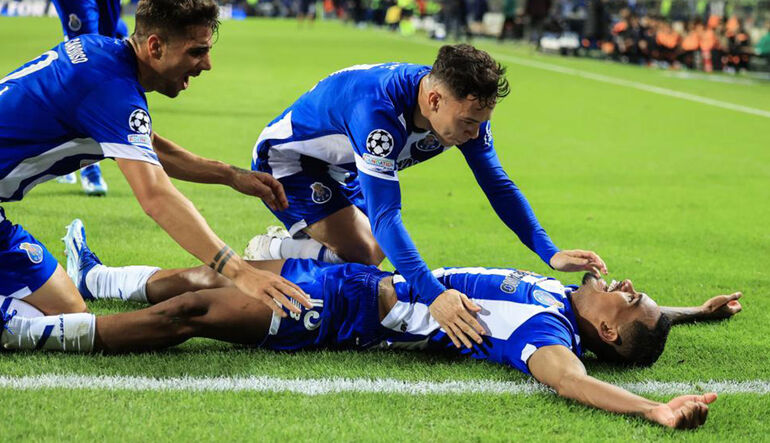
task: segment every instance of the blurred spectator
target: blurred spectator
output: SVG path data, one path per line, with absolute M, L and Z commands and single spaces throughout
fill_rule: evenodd
M 502 11 L 504 19 L 498 39 L 500 41 L 502 41 L 509 37 L 514 38 L 514 31 L 517 8 L 517 0 L 503 0 Z
M 757 44 L 756 50 L 756 54 L 763 57 L 770 59 L 770 20 L 765 21 L 765 34 L 761 38 Z
M 540 39 L 542 36 L 544 23 L 548 15 L 551 8 L 551 0 L 526 0 L 524 15 L 528 20 L 529 29 L 527 35 L 527 41 L 534 42 L 539 45 Z
M 466 0 L 445 0 L 443 10 L 447 35 L 454 35 L 454 39 L 460 41 L 463 37 L 467 40 L 470 41 L 472 37 L 468 23 L 468 12 Z

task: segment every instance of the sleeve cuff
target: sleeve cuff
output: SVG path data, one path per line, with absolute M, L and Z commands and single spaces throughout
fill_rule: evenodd
M 417 295 L 416 300 L 429 306 L 430 306 L 440 294 L 446 291 L 446 287 L 438 281 L 438 280 L 430 271 L 428 274 L 428 278 L 417 287 Z

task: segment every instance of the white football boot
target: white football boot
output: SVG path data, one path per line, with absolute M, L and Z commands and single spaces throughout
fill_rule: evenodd
M 257 235 L 250 240 L 244 252 L 243 258 L 247 260 L 261 261 L 266 260 L 274 260 L 281 258 L 273 256 L 270 251 L 270 247 L 273 239 L 280 239 L 289 238 L 290 236 L 289 232 L 282 226 L 271 226 L 267 228 L 266 234 Z

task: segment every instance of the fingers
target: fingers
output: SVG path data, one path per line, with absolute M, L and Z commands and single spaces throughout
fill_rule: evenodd
M 274 198 L 274 202 L 277 210 L 284 210 L 288 208 L 289 204 L 283 186 L 279 181 L 269 174 L 264 173 L 258 176 L 262 182 L 269 187 Z
M 481 307 L 468 298 L 465 294 L 461 294 L 461 299 L 465 308 L 473 312 L 479 312 L 481 311 Z
M 289 285 L 284 281 L 279 281 L 274 287 L 280 292 L 293 299 L 300 303 L 303 306 L 308 309 L 312 309 L 312 304 L 306 294 L 298 288 L 293 285 Z
M 442 325 L 440 324 L 441 327 L 446 333 L 452 341 L 456 348 L 461 348 L 461 344 L 456 335 L 453 331 L 449 324 L 444 324 Z
M 301 313 L 301 309 L 297 306 L 290 302 L 290 301 L 281 291 L 274 287 L 268 287 L 265 292 L 277 302 L 279 303 L 290 311 L 299 314 Z
M 474 341 L 480 345 L 483 341 L 481 335 L 485 333 L 484 329 L 470 313 L 466 312 L 461 314 L 461 318 L 462 322 L 458 323 L 464 333 Z
M 463 329 L 461 322 L 454 324 L 450 324 L 450 328 L 452 328 L 453 332 L 457 338 L 461 341 L 464 346 L 469 349 L 472 349 L 473 345 Z
M 592 251 L 579 251 L 584 254 L 582 256 L 589 259 L 591 267 L 594 268 L 604 274 L 607 274 L 608 272 L 605 262 L 601 259 L 599 255 Z

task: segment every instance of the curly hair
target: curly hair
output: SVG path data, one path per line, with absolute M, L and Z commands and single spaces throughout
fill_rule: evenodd
M 432 67 L 431 76 L 449 88 L 452 94 L 457 98 L 463 99 L 469 96 L 478 101 L 482 107 L 493 107 L 499 99 L 506 97 L 510 92 L 509 81 L 505 78 L 506 68 L 496 61 L 486 52 L 467 44 L 443 45 L 439 50 L 437 58 Z
M 154 33 L 166 38 L 173 36 L 183 35 L 189 26 L 208 26 L 216 35 L 220 23 L 219 18 L 219 8 L 214 0 L 139 0 L 136 12 L 136 23 L 134 35 L 142 40 Z

